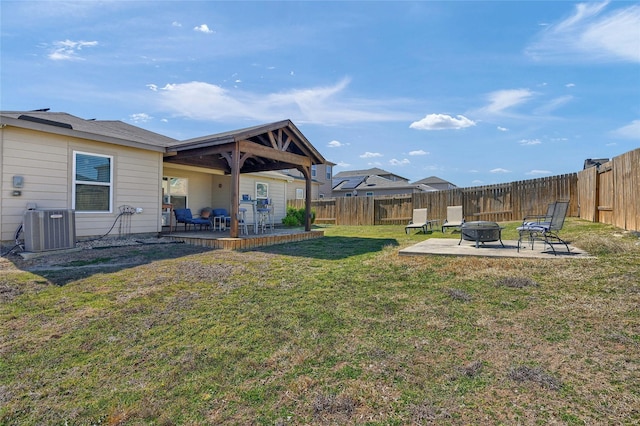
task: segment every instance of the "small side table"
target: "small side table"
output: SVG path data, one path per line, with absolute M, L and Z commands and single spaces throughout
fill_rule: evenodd
M 216 229 L 220 231 L 224 231 L 226 228 L 226 217 L 224 216 L 214 216 L 213 219 L 213 230 L 215 231 Z

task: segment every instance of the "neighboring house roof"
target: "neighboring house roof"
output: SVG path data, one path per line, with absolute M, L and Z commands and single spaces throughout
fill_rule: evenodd
M 393 180 L 396 178 L 408 182 L 408 179 L 393 173 L 384 170 L 379 168 L 373 168 L 364 170 L 343 171 L 338 173 L 334 175 L 334 178 L 360 177 L 374 176 L 380 176 L 384 177 L 388 176 L 391 178 L 388 180 Z
M 598 167 L 603 164 L 610 161 L 610 159 L 608 158 L 600 158 L 598 159 L 586 159 L 584 163 L 583 169 L 586 169 L 592 167 Z
M 355 190 L 358 191 L 387 190 L 407 190 L 410 192 L 414 192 L 414 190 L 427 191 L 436 190 L 423 185 L 419 185 L 411 184 L 406 181 L 395 181 L 379 176 L 360 177 L 352 177 L 338 178 L 333 180 L 334 184 L 333 191 L 343 191 L 347 192 Z
M 424 178 L 413 183 L 416 184 L 422 184 L 431 186 L 432 185 L 440 185 L 444 184 L 456 186 L 450 182 L 440 178 L 436 176 L 430 176 L 432 177 Z
M 140 148 L 155 151 L 164 152 L 167 146 L 178 141 L 171 138 L 119 121 L 87 120 L 66 113 L 42 111 L 0 111 L 0 124 L 57 134 L 94 140 L 119 145 Z

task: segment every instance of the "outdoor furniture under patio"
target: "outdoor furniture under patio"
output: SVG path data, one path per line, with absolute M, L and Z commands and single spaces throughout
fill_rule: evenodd
M 442 226 L 442 232 L 444 233 L 447 228 L 460 228 L 464 222 L 463 212 L 462 210 L 462 206 L 447 206 L 447 217 L 444 222 Z
M 213 219 L 212 224 L 213 222 L 213 230 L 218 230 L 222 231 L 226 229 L 230 225 L 231 217 L 226 209 L 222 208 L 215 208 L 217 209 L 212 209 L 211 216 Z
M 569 254 L 571 252 L 567 243 L 559 237 L 558 233 L 562 229 L 568 209 L 569 201 L 558 201 L 553 204 L 553 210 L 550 222 L 523 222 L 523 225 L 516 229 L 519 233 L 518 246 L 518 252 L 522 244 L 523 235 L 527 237 L 532 250 L 536 239 L 542 240 L 545 245 L 549 245 L 554 255 L 558 255 L 553 244 L 564 244 Z
M 270 199 L 259 199 L 257 205 L 256 210 L 258 217 L 258 227 L 262 233 L 266 232 L 267 227 L 273 232 L 273 206 Z
M 185 231 L 188 230 L 189 225 L 199 225 L 201 230 L 203 226 L 207 228 L 211 226 L 210 219 L 206 218 L 193 217 L 191 210 L 192 209 L 186 208 L 182 209 L 173 209 L 175 215 L 176 221 L 176 230 L 179 223 L 184 223 L 185 227 Z
M 247 235 L 248 233 L 248 227 L 246 221 L 246 213 L 247 209 L 245 208 L 239 208 L 238 213 L 238 225 L 241 231 L 241 234 Z
M 503 248 L 505 247 L 501 239 L 501 232 L 503 228 L 498 225 L 497 223 L 488 221 L 473 221 L 471 222 L 466 222 L 461 225 L 461 237 L 458 246 L 463 240 L 470 241 L 475 241 L 475 247 L 478 248 L 480 243 L 490 242 L 499 241 Z
M 420 209 L 413 209 L 412 220 L 405 227 L 405 233 L 408 234 L 410 229 L 420 228 L 425 235 L 430 227 L 433 231 L 433 224 L 438 221 L 428 219 L 427 208 L 422 208 Z

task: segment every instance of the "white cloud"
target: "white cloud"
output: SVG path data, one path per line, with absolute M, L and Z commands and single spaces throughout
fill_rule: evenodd
M 471 183 L 475 185 L 482 185 L 480 184 L 485 183 L 481 180 L 473 180 Z
M 350 163 L 342 162 L 343 161 L 336 163 L 336 166 L 334 167 L 338 167 L 347 168 L 351 166 L 351 164 Z
M 382 163 L 378 162 L 370 162 L 366 164 L 369 166 L 374 167 L 378 167 L 382 166 Z
M 374 152 L 366 152 L 358 157 L 363 158 L 371 158 L 380 157 L 384 156 L 380 153 Z
M 542 143 L 539 139 L 523 139 L 519 141 L 519 144 L 523 146 L 527 146 L 538 145 Z
M 334 141 L 331 141 L 326 145 L 330 148 L 338 148 L 343 146 L 346 145 L 336 140 L 332 140 Z
M 526 175 L 548 175 L 552 174 L 552 172 L 547 170 L 538 170 L 534 169 L 526 173 Z
M 202 24 L 199 26 L 194 27 L 194 31 L 210 34 L 215 32 L 209 28 L 207 24 Z
M 84 60 L 77 54 L 85 47 L 93 47 L 98 45 L 98 41 L 73 41 L 66 39 L 68 40 L 54 42 L 50 54 L 47 56 L 52 60 Z
M 174 21 L 173 23 L 172 21 L 172 26 L 175 27 L 182 27 L 182 24 L 180 22 Z
M 564 105 L 568 103 L 573 100 L 573 96 L 569 95 L 558 97 L 548 102 L 544 105 L 536 109 L 535 112 L 537 114 L 547 114 Z
M 435 130 L 458 129 L 475 126 L 475 122 L 459 114 L 456 118 L 445 114 L 430 114 L 420 120 L 413 123 L 408 127 L 419 130 Z
M 490 170 L 490 173 L 509 173 L 512 171 L 502 168 L 497 168 Z
M 156 92 L 158 90 L 158 86 L 154 84 L 147 84 L 146 87 L 147 87 L 152 91 Z
M 130 116 L 130 120 L 136 123 L 145 123 L 153 119 L 151 118 L 154 118 L 145 113 L 137 113 L 135 114 L 131 114 Z
M 347 99 L 343 95 L 349 83 L 349 79 L 344 79 L 332 86 L 304 88 L 272 93 L 262 93 L 239 90 L 230 91 L 220 86 L 204 82 L 194 81 L 185 83 L 167 84 L 158 92 L 159 99 L 154 101 L 162 108 L 175 115 L 201 120 L 224 121 L 235 119 L 268 122 L 281 120 L 284 116 L 298 123 L 314 123 L 324 125 L 359 122 L 376 122 L 405 121 L 408 115 L 388 110 L 388 106 L 395 101 L 388 100 Z
M 627 139 L 640 139 L 640 120 L 634 120 L 629 124 L 618 129 L 612 132 L 615 136 Z
M 536 41 L 531 44 L 526 50 L 531 57 L 538 60 L 553 59 L 563 61 L 604 62 L 640 62 L 640 49 L 638 49 L 638 28 L 640 28 L 640 6 L 636 4 L 621 7 L 608 12 L 609 5 L 618 4 L 608 1 L 595 3 L 580 3 L 576 5 L 573 15 L 562 21 L 543 30 Z
M 499 114 L 510 108 L 526 102 L 535 94 L 528 89 L 510 89 L 508 90 L 502 90 L 493 92 L 488 94 L 487 97 L 489 101 L 488 105 L 481 109 L 482 112 L 493 114 Z
M 565 85 L 565 87 L 570 88 L 572 88 L 576 86 L 574 83 L 569 83 Z
M 504 132 L 510 131 L 508 130 L 510 129 L 500 126 L 499 126 L 498 125 L 497 130 Z
M 410 162 L 407 158 L 400 160 L 395 159 L 391 159 L 389 162 L 389 164 L 396 166 L 403 166 L 409 164 L 410 164 Z
M 409 154 L 411 156 L 419 156 L 428 155 L 429 153 L 429 152 L 422 150 L 413 150 L 415 151 L 410 151 Z

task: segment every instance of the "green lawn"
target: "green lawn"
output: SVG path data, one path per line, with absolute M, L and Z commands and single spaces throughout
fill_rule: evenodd
M 399 249 L 428 238 L 459 238 L 459 234 L 405 234 L 403 226 L 351 227 L 325 226 L 325 238 L 243 252 L 191 250 L 174 244 L 174 253 L 185 250 L 183 257 L 164 258 L 151 248 L 136 248 L 136 255 L 147 260 L 138 266 L 101 271 L 94 262 L 70 262 L 67 271 L 0 271 L 0 425 L 54 424 L 161 425 L 255 424 L 263 425 L 342 424 L 377 425 L 436 424 L 637 424 L 640 420 L 640 247 L 638 238 L 606 225 L 569 219 L 561 233 L 574 244 L 596 255 L 596 259 L 532 259 L 426 256 L 398 256 Z M 508 223 L 502 238 L 516 239 L 515 223 Z

